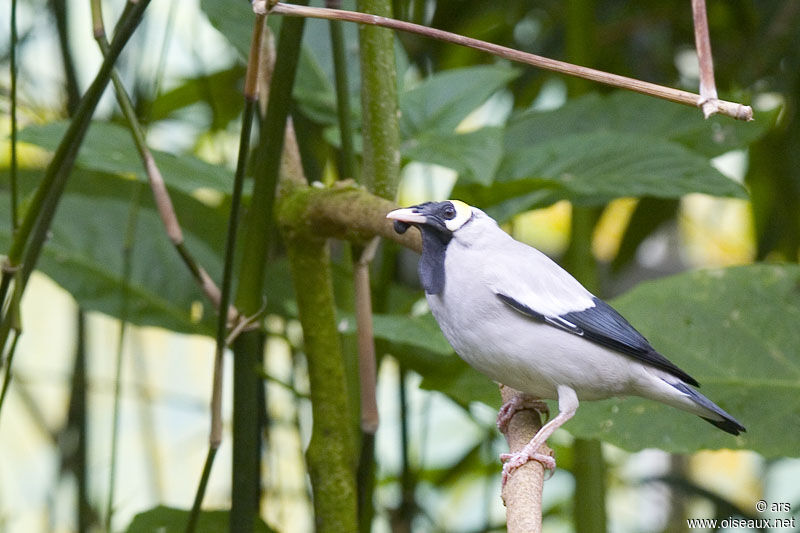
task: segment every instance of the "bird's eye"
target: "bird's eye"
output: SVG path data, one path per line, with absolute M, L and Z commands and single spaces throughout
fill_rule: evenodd
M 455 208 L 451 205 L 449 205 L 444 208 L 443 213 L 443 217 L 448 220 L 452 219 L 456 216 L 456 212 Z

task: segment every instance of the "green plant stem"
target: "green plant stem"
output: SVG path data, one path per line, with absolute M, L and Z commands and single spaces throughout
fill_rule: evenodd
M 221 285 L 221 297 L 217 323 L 215 357 L 215 384 L 216 398 L 212 399 L 212 417 L 211 446 L 218 447 L 221 440 L 221 416 L 218 408 L 220 404 L 222 359 L 226 343 L 226 336 L 228 317 L 222 310 L 227 309 L 232 298 L 232 284 L 237 235 L 240 221 L 242 194 L 249 151 L 253 118 L 256 108 L 257 97 L 256 84 L 264 20 L 264 16 L 257 16 L 255 21 L 247 77 L 249 81 L 245 91 L 244 106 L 237 161 L 225 247 L 223 274 Z
M 237 307 L 244 316 L 255 316 L 262 306 L 264 286 L 264 274 L 269 244 L 276 191 L 283 153 L 286 125 L 304 25 L 304 21 L 298 20 L 291 24 L 282 24 L 277 49 L 277 61 L 272 75 L 266 114 L 261 123 L 259 144 L 253 173 L 255 180 L 252 199 L 247 218 L 247 230 L 242 239 L 243 250 L 236 297 Z M 231 523 L 231 533 L 250 531 L 258 510 L 260 441 L 257 398 L 261 384 L 258 370 L 263 354 L 264 334 L 259 330 L 249 330 L 242 333 L 234 342 L 233 383 L 233 464 Z
M 69 44 L 68 3 L 64 0 L 50 0 L 49 3 L 55 21 L 56 33 L 58 37 L 65 80 L 66 104 L 68 115 L 72 116 L 76 111 L 80 98 L 80 93 L 74 61 L 71 53 Z
M 394 47 L 394 35 L 390 30 L 371 26 L 361 26 L 359 30 L 360 58 L 361 70 L 362 128 L 364 142 L 363 153 L 363 176 L 368 190 L 381 197 L 391 199 L 395 197 L 398 182 L 400 161 L 396 69 Z M 380 16 L 392 17 L 391 4 L 390 0 L 358 0 L 359 11 Z
M 355 481 L 355 466 L 356 456 L 353 429 L 347 414 L 350 410 L 341 345 L 336 325 L 335 308 L 328 248 L 325 241 L 296 235 L 291 226 L 284 226 L 287 243 L 287 249 L 297 301 L 299 315 L 304 334 L 304 344 L 308 367 L 312 405 L 313 426 L 311 439 L 306 454 L 314 501 L 316 529 L 319 533 L 331 532 L 358 531 Z
M 600 441 L 576 439 L 573 445 L 575 460 L 573 474 L 575 478 L 574 519 L 576 530 L 591 533 L 604 533 L 606 529 L 605 494 L 605 462 Z M 565 266 L 583 285 L 596 294 L 600 293 L 597 264 L 592 251 L 593 232 L 600 213 L 599 208 L 572 206 L 572 212 L 570 244 L 564 258 Z M 595 63 L 596 50 L 593 29 L 595 0 L 572 0 L 567 3 L 566 22 L 566 44 L 567 58 L 571 62 L 589 66 Z M 587 79 L 571 78 L 568 88 L 571 96 L 577 96 L 589 90 Z
M 395 232 L 392 223 L 384 217 L 390 211 L 397 208 L 396 204 L 390 201 L 376 196 L 360 188 L 342 184 L 326 189 L 303 187 L 294 187 L 284 192 L 281 200 L 280 217 L 294 231 L 310 236 L 321 238 L 332 238 L 359 243 L 364 243 L 377 235 L 400 244 L 417 252 L 421 252 L 421 239 L 418 232 L 408 231 L 401 235 Z
M 576 531 L 591 533 L 604 533 L 606 529 L 606 511 L 605 504 L 606 482 L 606 466 L 602 451 L 602 444 L 599 440 L 575 439 L 573 444 L 574 458 L 573 474 L 575 478 L 574 511 L 574 522 Z
M 415 479 L 410 462 L 409 443 L 410 439 L 409 424 L 410 415 L 407 396 L 407 378 L 408 372 L 404 366 L 400 365 L 398 373 L 398 384 L 401 430 L 400 448 L 401 456 L 400 488 L 401 492 L 401 500 L 394 521 L 399 531 L 410 533 L 416 509 L 415 500 Z
M 72 462 L 77 488 L 76 501 L 77 529 L 78 533 L 88 533 L 91 525 L 91 509 L 89 501 L 87 452 L 88 442 L 87 384 L 86 345 L 86 323 L 85 314 L 82 309 L 78 309 L 76 319 L 76 348 L 71 390 L 70 414 L 69 418 L 70 422 L 69 430 L 73 430 L 77 437 L 77 441 Z
M 119 432 L 120 404 L 122 389 L 121 377 L 122 373 L 125 335 L 127 331 L 127 318 L 129 310 L 129 290 L 132 267 L 132 257 L 135 238 L 141 192 L 141 187 L 136 187 L 134 196 L 131 200 L 131 204 L 123 243 L 122 256 L 122 277 L 119 328 L 116 350 L 116 363 L 114 383 L 113 412 L 112 424 L 109 478 L 105 519 L 106 531 L 111 531 L 115 490 L 118 443 Z
M 233 346 L 234 355 L 233 376 L 233 405 L 232 438 L 233 442 L 232 467 L 232 503 L 230 519 L 230 533 L 248 533 L 252 531 L 259 512 L 260 492 L 260 463 L 261 443 L 260 426 L 258 413 L 261 388 L 259 373 L 264 346 L 265 336 L 262 330 L 255 329 L 242 332 L 235 340 Z
M 17 0 L 11 0 L 10 25 L 10 124 L 10 163 L 9 174 L 11 223 L 12 233 L 15 231 L 18 225 L 18 194 L 17 175 L 18 171 L 17 148 L 17 74 L 16 53 L 18 37 L 16 20 L 17 6 Z
M 232 297 L 234 260 L 241 208 L 241 201 L 250 142 L 253 118 L 256 108 L 260 50 L 263 31 L 264 17 L 259 15 L 255 19 L 244 94 L 245 103 L 243 112 L 237 166 L 234 177 L 234 183 L 226 239 L 220 302 L 217 324 L 211 406 L 211 425 L 209 441 L 209 450 L 186 529 L 186 533 L 192 533 L 196 526 L 214 459 L 222 439 L 222 424 L 221 405 L 222 401 L 223 361 L 228 321 L 227 313 L 221 311 L 228 308 Z
M 15 328 L 11 344 L 5 359 L 5 372 L 3 376 L 2 388 L 0 388 L 0 414 L 2 413 L 2 409 L 9 387 L 12 376 L 12 365 L 19 337 L 19 332 Z
M 391 200 L 395 197 L 398 183 L 400 166 L 399 145 L 398 104 L 394 42 L 394 34 L 386 29 L 370 26 L 361 26 L 359 30 L 363 152 L 363 166 L 361 176 L 368 190 L 375 195 Z M 364 432 L 362 436 L 367 445 L 361 452 L 358 463 L 359 487 L 359 514 L 362 531 L 369 530 L 374 512 L 372 508 L 375 466 L 374 461 L 374 436 Z M 363 12 L 388 17 L 392 16 L 392 0 L 357 0 L 358 7 Z M 369 367 L 377 369 L 374 347 Z M 369 304 L 371 298 L 367 284 L 365 298 Z M 348 118 L 340 116 L 340 125 Z M 361 395 L 370 391 L 362 389 Z M 405 490 L 402 502 L 406 501 Z
M 42 250 L 48 231 L 79 149 L 90 123 L 93 112 L 109 80 L 115 63 L 120 53 L 138 25 L 150 0 L 140 0 L 136 2 L 128 2 L 118 24 L 109 51 L 92 83 L 81 100 L 70 125 L 55 152 L 17 230 L 2 268 L 2 278 L 14 276 L 22 260 L 23 264 L 18 290 L 22 292 Z M 0 348 L 5 346 L 11 326 L 11 313 L 7 306 L 0 327 Z M 0 302 L 5 301 L 10 284 L 6 278 L 0 281 Z
M 185 533 L 191 533 L 195 531 L 199 520 L 202 503 L 207 487 L 215 457 L 219 447 L 209 446 L 201 477 L 195 496 L 192 508 L 188 518 L 187 524 L 185 529 Z
M 341 21 L 332 20 L 329 25 L 334 68 L 334 77 L 337 100 L 337 111 L 341 142 L 341 176 L 346 179 L 348 178 L 357 179 L 357 174 L 356 160 L 353 142 L 352 112 L 351 112 L 344 38 Z
M 260 125 L 260 138 L 254 170 L 255 181 L 252 197 L 252 203 L 247 216 L 247 231 L 243 238 L 243 250 L 236 301 L 238 309 L 247 316 L 252 316 L 261 308 L 264 283 L 264 270 L 268 248 L 267 237 L 271 234 L 273 210 L 284 145 L 285 131 L 300 50 L 300 43 L 304 27 L 304 19 L 295 19 L 282 24 L 276 52 L 277 61 L 272 75 L 266 114 Z

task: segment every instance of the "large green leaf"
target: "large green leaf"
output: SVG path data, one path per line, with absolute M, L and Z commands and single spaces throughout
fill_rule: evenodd
M 373 331 L 374 337 L 398 345 L 402 345 L 417 349 L 422 349 L 433 353 L 439 356 L 452 354 L 453 350 L 443 336 L 436 322 L 430 314 L 415 317 L 404 315 L 373 314 Z M 352 315 L 342 315 L 342 320 L 340 324 L 340 332 L 347 334 L 355 333 L 355 321 Z
M 593 94 L 568 101 L 563 107 L 550 111 L 526 110 L 513 115 L 505 127 L 504 156 L 494 176 L 484 176 L 482 180 L 459 180 L 452 196 L 483 206 L 494 217 L 504 220 L 523 210 L 540 207 L 564 198 L 581 205 L 601 205 L 614 198 L 629 196 L 673 199 L 694 192 L 726 197 L 746 197 L 745 188 L 721 174 L 711 163 L 710 158 L 734 149 L 745 147 L 765 133 L 774 122 L 774 113 L 760 114 L 755 123 L 741 123 L 725 117 L 716 117 L 707 121 L 694 109 L 624 92 L 618 92 L 604 98 Z
M 485 127 L 472 132 L 460 134 L 453 132 L 424 132 L 403 143 L 401 150 L 404 157 L 411 160 L 437 164 L 453 169 L 459 173 L 459 179 L 463 182 L 476 183 L 489 186 L 502 157 L 502 129 L 495 127 Z
M 189 516 L 189 511 L 160 505 L 136 515 L 126 530 L 126 533 L 181 533 L 185 531 Z M 216 533 L 228 531 L 230 520 L 230 512 L 226 510 L 219 510 L 215 511 L 201 511 L 195 530 L 198 533 Z M 262 519 L 256 518 L 254 532 L 259 533 L 269 533 L 273 531 Z
M 123 306 L 123 291 L 128 294 L 127 318 L 133 324 L 158 326 L 180 332 L 212 334 L 214 310 L 204 297 L 167 237 L 145 184 L 107 174 L 77 171 L 72 174 L 69 186 L 62 199 L 37 268 L 67 290 L 84 308 L 119 317 Z M 223 212 L 210 208 L 186 194 L 173 192 L 173 200 L 180 219 L 187 221 L 183 226 L 187 248 L 215 280 L 219 278 L 221 263 L 217 253 L 223 241 L 226 219 Z M 126 280 L 123 274 L 122 250 L 132 197 L 140 196 L 130 278 Z M 7 250 L 11 237 L 8 221 L 8 195 L 5 191 L 0 196 L 0 247 Z M 21 175 L 26 189 L 33 175 L 27 172 Z
M 519 210 L 542 206 L 560 199 L 567 199 L 582 205 L 601 205 L 615 198 L 648 196 L 662 198 L 678 198 L 688 193 L 699 192 L 717 196 L 746 197 L 745 188 L 723 175 L 711 165 L 708 159 L 675 142 L 649 136 L 630 133 L 596 131 L 584 133 L 569 134 L 507 150 L 490 186 L 458 183 L 453 195 L 468 202 L 484 206 L 492 215 L 503 219 L 514 214 L 503 203 L 517 199 L 515 208 Z
M 214 28 L 235 48 L 241 61 L 245 62 L 248 56 L 251 42 L 254 14 L 250 2 L 221 2 L 217 0 L 201 0 L 200 4 L 201 8 Z M 280 17 L 268 17 L 272 19 L 280 19 Z
M 400 121 L 400 130 L 404 138 L 409 138 L 422 132 L 439 131 L 448 133 L 453 131 L 463 119 L 487 100 L 492 95 L 516 77 L 519 71 L 503 64 L 490 65 L 448 70 L 437 74 L 425 80 L 414 88 L 401 94 L 400 99 L 401 116 Z
M 158 96 L 150 104 L 148 110 L 148 118 L 153 121 L 157 121 L 169 118 L 173 118 L 176 112 L 198 103 L 207 103 L 212 116 L 211 127 L 215 129 L 223 129 L 241 114 L 243 107 L 243 99 L 235 96 L 242 94 L 245 68 L 238 64 L 224 70 L 184 80 L 180 85 Z
M 700 381 L 702 392 L 734 416 L 747 427 L 747 433 L 734 437 L 715 428 L 696 416 L 648 400 L 626 399 L 582 403 L 574 420 L 564 427 L 578 437 L 601 439 L 629 450 L 657 447 L 672 452 L 689 452 L 705 448 L 750 448 L 769 457 L 798 456 L 800 436 L 800 270 L 797 265 L 752 265 L 747 266 L 697 271 L 643 284 L 613 302 L 652 343 L 654 347 Z
M 573 134 L 595 132 L 616 132 L 655 137 L 680 143 L 695 152 L 707 157 L 713 157 L 734 149 L 742 148 L 762 136 L 774 123 L 777 112 L 759 113 L 754 122 L 748 123 L 717 115 L 706 121 L 697 109 L 626 91 L 617 91 L 605 96 L 592 93 L 569 101 L 558 109 L 547 111 L 527 110 L 517 114 L 508 123 L 506 146 L 512 150 Z
M 700 192 L 720 196 L 746 197 L 744 189 L 712 167 L 707 159 L 690 151 L 678 144 L 655 137 L 627 133 L 591 132 L 567 135 L 509 151 L 501 164 L 497 178 L 498 182 L 536 181 L 561 190 L 570 197 L 585 202 L 594 198 L 598 203 L 620 196 L 648 196 L 670 198 L 693 192 Z
M 86 169 L 110 173 L 139 176 L 143 181 L 146 177 L 140 157 L 130 133 L 126 128 L 107 122 L 94 121 L 91 126 L 83 142 L 75 166 Z M 201 188 L 229 192 L 232 187 L 233 171 L 207 163 L 189 155 L 178 155 L 152 150 L 153 155 L 167 185 L 190 194 Z M 53 151 L 58 145 L 68 126 L 68 122 L 59 121 L 40 125 L 29 126 L 20 132 L 20 140 L 34 144 Z

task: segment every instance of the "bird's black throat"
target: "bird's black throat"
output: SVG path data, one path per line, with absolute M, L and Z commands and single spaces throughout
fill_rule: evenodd
M 421 283 L 424 289 L 427 294 L 439 294 L 444 290 L 445 280 L 445 254 L 447 246 L 452 238 L 451 232 L 443 232 L 432 228 L 420 227 L 422 239 L 422 246 L 423 250 L 418 267 L 418 272 Z

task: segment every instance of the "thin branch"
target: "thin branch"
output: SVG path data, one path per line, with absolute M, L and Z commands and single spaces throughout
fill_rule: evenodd
M 237 167 L 235 172 L 232 202 L 227 231 L 221 297 L 222 306 L 227 307 L 231 301 L 233 272 L 236 241 L 240 219 L 242 193 L 249 150 L 252 123 L 258 96 L 257 89 L 261 47 L 265 17 L 261 15 L 255 17 L 244 91 L 245 104 L 242 121 Z M 226 334 L 228 321 L 224 314 L 220 312 L 217 324 L 213 387 L 212 391 L 210 447 L 219 447 L 222 439 L 222 420 L 221 405 L 223 356 L 226 345 Z
M 372 312 L 369 270 L 369 265 L 374 258 L 380 241 L 379 237 L 374 237 L 363 250 L 354 267 L 354 284 L 358 345 L 361 411 L 361 428 L 364 433 L 373 434 L 378 430 L 379 416 L 376 398 L 376 356 L 373 335 Z
M 353 123 L 351 116 L 350 98 L 344 37 L 341 21 L 331 20 L 329 24 L 334 70 L 334 78 L 337 102 L 337 112 L 341 143 L 341 165 L 340 176 L 346 179 L 357 179 L 357 167 L 353 139 Z M 326 7 L 333 8 L 338 8 L 341 4 L 340 0 L 326 0 Z
M 258 86 L 260 58 L 265 17 L 260 15 L 255 17 L 244 90 L 245 105 L 243 113 L 237 167 L 235 173 L 231 207 L 226 238 L 223 275 L 221 284 L 220 309 L 228 308 L 232 294 L 232 284 L 236 241 L 240 219 L 241 201 L 251 134 L 252 123 L 258 97 Z M 223 426 L 222 415 L 223 359 L 225 347 L 231 342 L 226 337 L 229 320 L 221 311 L 218 316 L 210 409 L 211 416 L 208 453 L 185 532 L 191 533 L 195 530 L 211 470 L 216 453 L 222 441 Z M 249 325 L 248 319 L 240 319 L 237 328 Z
M 18 329 L 13 329 L 13 335 L 10 347 L 5 359 L 5 372 L 3 376 L 2 386 L 0 386 L 0 413 L 2 413 L 2 409 L 9 387 L 12 376 L 12 365 L 18 341 L 20 334 Z
M 186 248 L 183 233 L 162 175 L 147 145 L 143 129 L 137 117 L 134 105 L 122 82 L 117 70 L 113 68 L 111 75 L 118 103 L 127 121 L 134 141 L 142 161 L 159 215 L 168 237 L 206 296 L 216 308 L 220 307 L 221 294 L 219 289 L 206 271 Z M 92 0 L 93 32 L 101 52 L 105 57 L 109 52 L 109 44 L 107 40 L 102 15 L 102 8 L 100 0 Z M 237 311 L 227 306 L 228 310 L 228 320 L 235 320 Z
M 122 383 L 122 374 L 124 347 L 128 324 L 129 302 L 129 290 L 132 267 L 132 258 L 135 241 L 141 191 L 142 187 L 136 187 L 134 196 L 131 200 L 130 207 L 122 249 L 122 277 L 123 281 L 119 313 L 120 313 L 118 334 L 116 346 L 115 370 L 111 432 L 111 440 L 110 463 L 106 504 L 105 521 L 106 531 L 112 531 L 111 525 L 113 519 L 119 436 L 119 424 L 121 407 Z
M 715 82 L 713 62 L 708 25 L 705 0 L 691 0 L 692 7 L 696 49 L 699 63 L 700 77 L 699 89 L 701 100 L 700 106 L 706 118 L 717 112 L 718 97 Z
M 350 11 L 302 6 L 278 2 L 268 10 L 265 0 L 259 0 L 254 3 L 254 11 L 263 12 L 267 10 L 271 13 L 294 17 L 306 17 L 346 21 L 383 27 L 416 34 L 490 53 L 502 58 L 563 74 L 578 77 L 603 84 L 636 92 L 693 107 L 701 107 L 707 101 L 702 95 L 597 70 L 524 52 L 484 41 L 432 28 L 390 18 Z M 752 107 L 741 104 L 722 100 L 712 100 L 713 112 L 741 120 L 749 121 L 753 119 Z
M 507 529 L 509 533 L 540 533 L 542 529 L 542 516 L 541 501 L 544 478 L 544 468 L 542 464 L 536 461 L 529 461 L 514 472 L 503 487 L 502 492 L 502 497 L 506 507 Z M 539 414 L 535 410 L 518 410 L 512 417 L 505 433 L 509 448 L 511 453 L 517 452 L 527 445 L 542 425 Z M 501 385 L 500 390 L 502 398 L 504 404 L 509 402 L 518 392 L 511 388 Z M 543 454 L 548 452 L 542 449 Z

